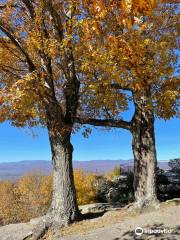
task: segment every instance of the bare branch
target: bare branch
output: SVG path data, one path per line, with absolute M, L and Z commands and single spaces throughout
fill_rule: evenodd
M 86 118 L 88 119 L 82 118 L 77 118 L 79 117 L 75 118 L 75 120 L 77 123 L 84 124 L 88 124 L 94 126 L 110 127 L 115 128 L 122 128 L 127 130 L 131 130 L 131 122 L 121 120 L 107 119 L 98 119 Z

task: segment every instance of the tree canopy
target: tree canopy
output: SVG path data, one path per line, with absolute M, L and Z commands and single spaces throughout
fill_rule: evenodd
M 129 102 L 133 100 L 127 90 L 137 98 L 143 96 L 143 90 L 150 88 L 151 94 L 151 102 L 145 107 L 151 107 L 158 118 L 169 119 L 174 116 L 179 116 L 180 97 L 179 93 L 180 81 L 178 73 L 179 69 L 179 65 L 178 61 L 179 55 L 179 26 L 178 21 L 179 15 L 178 8 L 179 4 L 168 4 L 164 3 L 159 5 L 148 15 L 133 16 L 133 22 L 131 25 L 125 24 L 122 18 L 121 9 L 117 8 L 108 8 L 106 15 L 97 19 L 89 13 L 82 21 L 82 33 L 81 51 L 82 57 L 82 71 L 85 75 L 85 81 L 88 98 L 87 112 L 91 117 L 95 115 L 107 118 L 119 118 L 119 114 L 128 108 Z
M 179 46 L 178 36 L 179 32 L 177 6 L 174 1 L 161 1 L 175 4 L 161 4 L 157 7 L 158 1 L 102 1 L 81 1 L 68 1 L 63 3 L 58 1 L 35 1 L 2 1 L 0 8 L 0 28 L 1 32 L 0 51 L 1 85 L 1 121 L 10 118 L 15 125 L 44 123 L 44 104 L 49 94 L 49 86 L 52 85 L 63 116 L 67 113 L 66 105 L 74 105 L 72 92 L 76 92 L 78 87 L 70 93 L 66 89 L 70 88 L 68 80 L 70 72 L 74 71 L 85 87 L 82 93 L 88 90 L 88 94 L 83 96 L 82 101 L 90 102 L 94 109 L 103 109 L 103 113 L 115 115 L 128 108 L 129 96 L 121 90 L 139 90 L 147 85 L 152 87 L 154 108 L 157 116 L 168 119 L 177 113 L 179 80 L 175 75 L 177 64 L 177 54 L 176 50 Z M 98 98 L 93 97 L 98 93 Z

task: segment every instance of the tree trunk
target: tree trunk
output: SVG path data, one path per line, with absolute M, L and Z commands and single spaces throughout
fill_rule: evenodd
M 135 207 L 141 208 L 149 205 L 153 205 L 157 202 L 156 185 L 156 173 L 157 163 L 155 142 L 154 125 L 154 118 L 153 109 L 151 108 L 150 99 L 146 91 L 145 94 L 137 100 L 138 99 L 134 98 L 135 104 L 135 112 L 134 117 L 132 123 L 132 127 L 133 141 L 132 145 L 134 157 L 134 180 L 135 202 Z
M 74 183 L 72 163 L 72 159 L 73 147 L 70 140 L 71 133 L 67 134 L 67 133 L 63 136 L 51 129 L 49 129 L 49 137 L 51 145 L 52 154 L 53 174 L 53 191 L 52 202 L 49 211 L 50 216 L 54 225 L 59 225 L 64 226 L 75 221 L 79 219 L 80 215 L 78 208 L 76 197 L 76 193 Z
M 71 135 L 73 127 L 73 123 L 71 121 L 67 122 L 64 117 L 58 103 L 54 97 L 50 98 L 46 108 L 46 113 L 47 125 L 52 156 L 53 174 L 53 192 L 51 205 L 48 212 L 47 217 L 50 218 L 50 222 L 54 225 L 61 226 L 65 226 L 79 219 L 80 215 L 77 203 L 76 194 L 74 183 L 72 161 L 73 147 L 71 143 Z

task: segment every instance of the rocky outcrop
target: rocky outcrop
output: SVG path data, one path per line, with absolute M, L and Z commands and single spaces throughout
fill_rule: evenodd
M 118 205 L 123 207 L 125 205 L 133 201 L 133 175 L 129 173 L 128 175 L 116 177 L 112 180 L 102 179 L 99 180 L 99 182 L 96 187 L 97 191 L 97 201 L 100 202 L 105 202 L 114 205 Z
M 80 206 L 79 208 L 82 214 L 93 213 L 98 213 L 108 211 L 116 210 L 120 209 L 120 206 L 118 204 L 114 205 L 106 203 L 96 203 L 92 204 L 89 204 Z

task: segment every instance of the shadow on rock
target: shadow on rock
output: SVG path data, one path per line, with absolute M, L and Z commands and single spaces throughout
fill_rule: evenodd
M 83 214 L 83 220 L 94 219 L 98 218 L 103 216 L 107 211 L 103 211 L 103 212 L 94 213 L 90 212 L 90 213 Z

